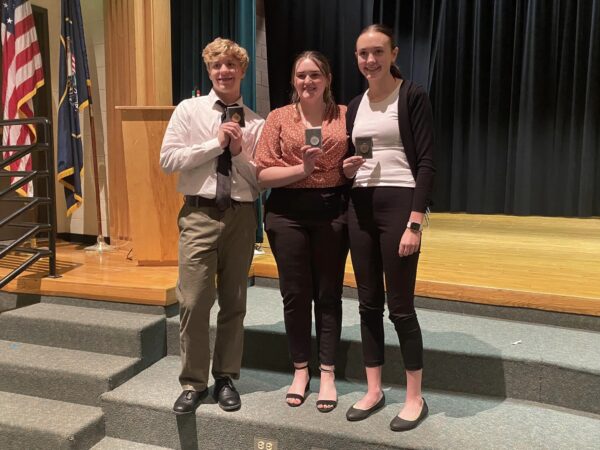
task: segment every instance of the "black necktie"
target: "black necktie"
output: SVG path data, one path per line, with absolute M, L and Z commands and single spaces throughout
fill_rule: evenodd
M 222 211 L 228 209 L 231 205 L 231 178 L 232 158 L 229 147 L 227 146 L 217 160 L 217 178 L 216 195 L 215 199 L 217 208 Z M 225 119 L 228 106 L 239 106 L 236 104 L 228 105 L 217 99 L 216 103 L 224 109 L 221 118 L 222 123 Z

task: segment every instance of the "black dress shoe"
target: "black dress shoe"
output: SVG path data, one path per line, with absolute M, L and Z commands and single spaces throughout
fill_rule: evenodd
M 421 412 L 417 419 L 410 421 L 401 418 L 397 416 L 390 422 L 390 426 L 391 430 L 399 432 L 411 430 L 415 428 L 427 417 L 428 413 L 428 406 L 424 398 Z
M 373 406 L 370 408 L 365 410 L 363 409 L 359 409 L 352 407 L 347 411 L 346 415 L 347 421 L 360 421 L 365 419 L 380 409 L 385 405 L 385 395 L 383 394 L 381 399 Z
M 197 408 L 201 402 L 208 394 L 208 388 L 202 391 L 184 390 L 180 396 L 179 396 L 174 405 L 173 408 L 174 413 L 178 415 L 189 414 L 193 413 Z
M 213 396 L 223 410 L 228 411 L 233 411 L 238 410 L 241 406 L 241 398 L 232 381 L 229 377 L 225 377 L 216 379 L 214 387 Z

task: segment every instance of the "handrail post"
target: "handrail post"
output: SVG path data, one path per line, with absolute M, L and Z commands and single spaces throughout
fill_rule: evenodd
M 44 124 L 45 128 L 45 134 L 48 146 L 48 150 L 46 151 L 47 159 L 47 170 L 53 175 L 45 179 L 47 180 L 48 196 L 52 201 L 48 204 L 49 214 L 49 222 L 51 226 L 49 233 L 49 249 L 51 253 L 49 260 L 49 276 L 53 277 L 57 277 L 56 270 L 56 230 L 57 226 L 56 209 L 56 193 L 55 176 L 56 170 L 55 165 L 53 131 L 50 121 L 46 119 Z

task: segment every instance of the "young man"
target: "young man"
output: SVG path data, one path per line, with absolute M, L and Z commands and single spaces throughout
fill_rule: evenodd
M 210 311 L 217 296 L 219 305 L 216 338 L 212 364 L 212 374 L 215 380 L 213 396 L 223 410 L 232 411 L 241 408 L 241 399 L 231 380 L 239 378 L 243 346 L 243 320 L 245 315 L 247 278 L 252 258 L 256 227 L 254 203 L 258 194 L 255 167 L 252 162 L 254 148 L 264 122 L 259 116 L 244 106 L 245 126 L 226 118 L 227 107 L 243 106 L 239 88 L 249 62 L 247 52 L 233 41 L 217 38 L 204 49 L 203 56 L 213 87 L 208 95 L 184 100 L 176 108 L 167 128 L 161 149 L 160 163 L 165 173 L 179 172 L 178 190 L 184 194 L 185 202 L 177 220 L 180 232 L 179 249 L 179 276 L 177 294 L 180 307 L 180 338 L 182 369 L 179 379 L 183 391 L 172 408 L 176 414 L 193 413 L 207 393 L 210 360 L 209 345 L 209 325 Z

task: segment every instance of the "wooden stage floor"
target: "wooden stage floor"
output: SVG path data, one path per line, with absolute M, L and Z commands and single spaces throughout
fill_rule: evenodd
M 600 316 L 600 219 L 585 219 L 437 213 L 432 215 L 430 227 L 425 230 L 417 283 L 417 295 L 450 300 L 574 313 Z M 4 291 L 88 298 L 159 305 L 167 305 L 175 302 L 176 267 L 141 267 L 128 258 L 128 251 L 122 250 L 101 255 L 83 251 L 83 247 L 62 242 L 58 249 L 58 266 L 61 279 L 45 278 L 47 262 L 41 262 L 6 286 Z M 277 278 L 277 270 L 267 243 L 265 255 L 255 257 L 251 273 L 257 276 Z M 5 273 L 19 261 L 18 255 L 0 260 L 0 273 Z M 349 257 L 346 268 L 345 285 L 356 287 Z
M 7 292 L 61 296 L 153 305 L 168 305 L 176 302 L 175 289 L 177 278 L 177 267 L 157 267 L 139 266 L 129 255 L 130 245 L 125 249 L 118 249 L 113 252 L 101 253 L 84 251 L 86 246 L 64 242 L 57 244 L 57 270 L 59 278 L 48 278 L 48 260 L 44 259 L 38 262 L 2 289 Z M 17 254 L 0 260 L 0 274 L 3 275 L 16 266 L 21 259 Z

